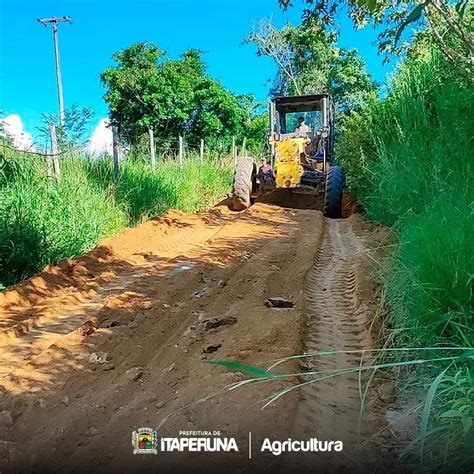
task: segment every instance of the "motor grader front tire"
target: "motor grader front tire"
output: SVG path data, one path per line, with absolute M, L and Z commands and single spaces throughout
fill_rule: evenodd
M 326 180 L 325 194 L 324 211 L 324 216 L 330 218 L 342 218 L 342 204 L 343 192 L 345 184 L 345 172 L 341 166 L 333 166 L 328 169 Z
M 253 185 L 253 177 L 255 169 L 253 158 L 249 157 L 239 157 L 237 160 L 234 173 L 233 187 L 231 201 L 231 209 L 237 211 L 242 211 L 251 206 L 251 197 Z

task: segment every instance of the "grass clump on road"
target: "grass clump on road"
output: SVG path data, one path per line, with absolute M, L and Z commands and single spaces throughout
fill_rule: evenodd
M 474 343 L 474 318 L 472 294 L 472 270 L 474 266 L 474 163 L 472 159 L 472 139 L 474 135 L 473 89 L 471 79 L 455 72 L 438 53 L 432 52 L 413 59 L 408 59 L 400 68 L 393 80 L 389 94 L 382 100 L 374 100 L 361 113 L 353 115 L 346 123 L 338 144 L 338 155 L 351 177 L 350 187 L 357 195 L 370 220 L 394 227 L 398 242 L 394 256 L 386 271 L 385 291 L 391 312 L 391 322 L 397 345 L 401 347 L 454 346 L 472 348 Z M 472 453 L 474 409 L 473 359 L 471 351 L 470 356 L 450 365 L 446 371 L 438 366 L 412 374 L 415 379 L 421 377 L 426 387 L 437 382 L 432 400 L 430 421 L 419 444 L 430 443 L 432 449 L 424 451 L 425 459 L 435 465 L 465 467 L 474 460 Z M 449 448 L 436 449 L 438 444 Z
M 0 180 L 0 287 L 10 285 L 39 271 L 48 264 L 78 255 L 93 248 L 101 238 L 115 234 L 126 225 L 135 225 L 153 216 L 161 214 L 171 208 L 192 212 L 210 207 L 228 190 L 231 179 L 231 168 L 222 162 L 206 161 L 202 163 L 193 159 L 186 160 L 183 166 L 173 162 L 161 162 L 154 171 L 148 164 L 137 161 L 124 161 L 118 181 L 114 180 L 111 159 L 89 160 L 79 157 L 61 158 L 62 178 L 59 183 L 46 176 L 44 159 L 37 157 L 12 154 L 1 159 Z

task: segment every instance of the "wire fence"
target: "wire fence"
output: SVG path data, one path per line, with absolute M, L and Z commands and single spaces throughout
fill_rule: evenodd
M 215 139 L 208 143 L 203 139 L 195 139 L 188 140 L 180 135 L 174 139 L 163 140 L 159 138 L 155 139 L 151 133 L 149 138 L 143 137 L 135 145 L 128 145 L 131 141 L 126 132 L 118 127 L 112 127 L 112 146 L 104 147 L 103 152 L 96 154 L 91 153 L 87 146 L 72 146 L 66 143 L 58 143 L 54 126 L 51 130 L 51 141 L 42 152 L 34 149 L 23 149 L 15 147 L 4 139 L 0 143 L 0 169 L 8 158 L 17 157 L 41 157 L 45 159 L 46 170 L 49 177 L 55 177 L 59 182 L 60 178 L 60 161 L 68 157 L 88 159 L 112 159 L 114 166 L 114 172 L 117 177 L 121 166 L 128 160 L 148 161 L 152 167 L 156 166 L 156 161 L 175 161 L 182 165 L 189 159 L 204 161 L 205 160 L 223 161 L 227 163 L 231 160 L 236 160 L 239 152 L 235 137 L 229 145 L 229 140 Z M 240 145 L 240 154 L 246 154 L 245 145 L 245 138 Z
M 183 145 L 182 149 L 177 145 L 162 144 L 158 138 L 154 143 L 157 156 L 175 159 L 178 159 L 181 151 L 183 152 L 183 158 L 188 157 L 195 157 L 203 153 L 205 157 L 226 157 L 233 156 L 232 146 L 221 146 L 210 148 L 206 147 L 205 143 L 196 145 L 191 144 L 183 140 Z M 105 146 L 103 151 L 97 154 L 91 153 L 86 146 L 71 146 L 61 145 L 62 150 L 55 153 L 54 154 L 50 146 L 43 148 L 43 151 L 38 151 L 33 148 L 28 149 L 15 147 L 5 142 L 0 142 L 0 148 L 5 156 L 6 150 L 23 155 L 31 155 L 45 157 L 50 157 L 70 155 L 81 156 L 87 158 L 98 158 L 112 156 L 112 151 L 109 146 Z M 120 142 L 119 145 L 122 159 L 128 156 L 148 155 L 150 151 L 149 144 L 140 144 L 131 146 Z

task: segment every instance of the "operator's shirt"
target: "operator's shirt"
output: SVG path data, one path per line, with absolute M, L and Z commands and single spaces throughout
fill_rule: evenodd
M 311 132 L 312 130 L 310 126 L 306 124 L 301 124 L 295 128 L 295 133 L 301 136 L 308 136 Z

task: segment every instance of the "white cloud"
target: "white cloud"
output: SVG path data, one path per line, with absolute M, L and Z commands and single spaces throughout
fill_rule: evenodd
M 86 148 L 88 152 L 94 155 L 112 154 L 112 148 L 113 144 L 112 135 L 112 131 L 110 127 L 109 128 L 110 121 L 107 118 L 101 119 L 98 125 L 95 129 L 88 143 Z
M 7 135 L 12 138 L 13 142 L 13 147 L 23 150 L 29 150 L 33 149 L 33 144 L 32 135 L 24 130 L 24 127 L 20 115 L 12 114 L 0 120 Z

